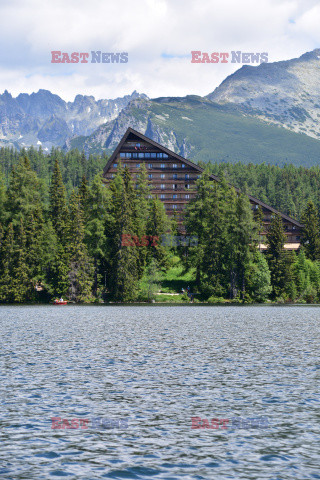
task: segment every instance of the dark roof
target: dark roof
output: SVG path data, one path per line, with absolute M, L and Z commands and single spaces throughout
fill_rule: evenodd
M 191 161 L 179 155 L 158 143 L 139 132 L 129 127 L 123 136 L 121 140 L 108 161 L 104 169 L 103 174 L 106 174 L 110 166 L 117 156 L 123 145 L 131 133 L 140 139 L 147 142 L 153 146 L 161 150 L 165 153 L 171 156 L 202 173 L 204 169 L 195 164 Z M 278 214 L 284 219 L 294 224 L 299 227 L 304 227 L 301 223 L 291 217 L 284 214 L 254 197 L 248 194 L 249 200 L 269 210 L 274 213 Z M 220 178 L 215 175 L 211 174 L 210 177 L 212 179 L 219 182 Z M 237 192 L 240 192 L 240 188 L 234 187 Z

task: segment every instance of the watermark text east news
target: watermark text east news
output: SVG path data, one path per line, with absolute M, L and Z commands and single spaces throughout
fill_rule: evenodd
M 210 54 L 206 52 L 196 51 L 191 51 L 192 58 L 191 59 L 191 63 L 255 63 L 268 63 L 268 52 L 257 53 L 236 51 L 226 52 L 214 52 Z
M 90 63 L 128 63 L 128 52 L 119 52 L 117 53 L 111 52 L 91 51 L 91 55 L 89 52 L 74 52 L 70 53 L 58 51 L 51 51 L 51 63 L 89 63 L 89 58 L 91 59 Z

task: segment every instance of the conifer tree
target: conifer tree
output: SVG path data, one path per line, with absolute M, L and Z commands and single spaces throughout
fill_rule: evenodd
M 269 230 L 267 234 L 267 241 L 268 247 L 267 252 L 272 258 L 279 259 L 282 255 L 286 237 L 281 216 L 278 214 L 274 214 L 272 217 Z
M 267 258 L 270 271 L 274 298 L 282 294 L 285 288 L 286 273 L 287 267 L 287 256 L 284 252 L 284 245 L 286 237 L 281 216 L 278 214 L 274 214 L 271 220 L 271 222 L 267 236 Z
M 108 241 L 110 249 L 110 263 L 108 281 L 110 291 L 114 299 L 120 301 L 130 301 L 135 299 L 137 295 L 139 276 L 139 255 L 138 248 L 132 238 L 137 233 L 135 227 L 134 220 L 136 216 L 135 208 L 136 202 L 131 176 L 127 167 L 122 171 L 121 167 L 118 171 L 117 176 L 111 187 L 112 196 L 111 201 L 111 212 L 113 216 L 113 222 L 109 224 L 110 229 L 108 232 Z
M 303 237 L 300 244 L 304 246 L 306 256 L 312 260 L 320 260 L 320 245 L 319 220 L 318 213 L 313 202 L 310 200 L 307 205 L 302 215 L 301 220 L 304 225 Z
M 0 258 L 0 302 L 13 302 L 13 276 L 14 254 L 14 234 L 13 225 L 14 224 L 10 223 L 5 234 L 3 234 L 3 238 L 1 243 Z
M 87 202 L 89 194 L 89 188 L 87 180 L 85 175 L 83 175 L 79 189 L 79 191 L 78 192 L 82 207 L 83 212 L 85 217 L 86 217 L 87 207 Z
M 21 157 L 18 164 L 11 172 L 10 181 L 7 198 L 7 209 L 10 219 L 13 223 L 14 227 L 20 225 L 20 220 L 26 221 L 27 216 L 42 207 L 42 200 L 44 195 L 43 186 L 36 173 L 32 169 L 29 161 L 27 157 Z
M 87 213 L 86 211 L 87 220 L 85 228 L 85 243 L 88 249 L 88 253 L 94 262 L 94 280 L 93 291 L 94 295 L 97 295 L 99 285 L 102 280 L 103 274 L 106 268 L 105 264 L 107 256 L 106 248 L 106 225 L 109 224 L 111 219 L 109 211 L 110 207 L 110 189 L 108 189 L 104 186 L 100 175 L 96 175 L 91 186 L 88 191 L 87 202 Z
M 138 268 L 138 275 L 140 279 L 146 266 L 147 256 L 150 249 L 146 244 L 147 243 L 144 239 L 146 234 L 148 220 L 149 220 L 152 196 L 151 194 L 151 190 L 148 183 L 148 173 L 144 163 L 143 162 L 137 175 L 136 183 L 134 192 L 135 200 L 134 215 L 135 213 L 134 222 L 136 229 L 137 242 L 139 242 L 140 246 L 137 252 L 139 257 Z
M 188 236 L 189 235 L 193 235 L 197 237 L 197 246 L 189 248 L 188 263 L 196 268 L 196 284 L 199 286 L 201 282 L 202 264 L 204 256 L 205 241 L 208 241 L 208 231 L 210 226 L 210 222 L 208 215 L 209 201 L 213 202 L 216 198 L 217 194 L 217 185 L 211 181 L 207 170 L 205 170 L 196 184 L 197 189 L 195 198 L 191 200 L 186 209 L 185 216 L 185 223 Z M 172 233 L 176 234 L 173 228 Z
M 73 192 L 70 199 L 70 215 L 68 233 L 68 245 L 67 249 L 69 256 L 69 271 L 68 275 L 69 279 L 69 299 L 76 302 L 86 302 L 92 300 L 93 272 L 93 266 L 92 261 L 89 256 L 87 250 L 84 240 L 85 233 L 82 206 L 80 196 Z
M 50 216 L 52 223 L 54 229 L 62 245 L 66 245 L 67 238 L 68 218 L 68 212 L 66 198 L 66 193 L 65 188 L 63 182 L 59 164 L 58 159 L 56 159 L 54 165 L 51 182 L 50 191 L 50 204 L 49 208 Z
M 258 240 L 259 246 L 262 242 L 262 238 L 261 233 L 262 233 L 264 229 L 263 216 L 263 211 L 261 206 L 259 205 L 257 205 L 254 210 L 254 218 L 256 225 L 257 232 L 258 238 Z
M 231 230 L 229 230 L 229 242 L 228 247 L 230 252 L 234 251 L 235 261 L 236 282 L 235 286 L 231 285 L 237 291 L 233 290 L 233 297 L 240 289 L 243 300 L 245 295 L 245 287 L 246 271 L 249 266 L 252 256 L 253 251 L 256 249 L 257 242 L 256 235 L 257 227 L 253 215 L 252 207 L 249 200 L 248 196 L 241 193 L 238 193 L 235 204 L 234 226 L 231 222 Z M 230 218 L 232 218 L 232 212 L 229 212 Z
M 2 173 L 1 167 L 0 169 L 0 223 L 4 223 L 6 219 L 6 207 L 5 209 L 6 203 L 6 192 L 5 179 Z
M 165 210 L 164 204 L 156 197 L 150 200 L 150 211 L 148 221 L 146 227 L 146 231 L 149 242 L 149 246 L 147 248 L 149 262 L 153 258 L 161 269 L 168 266 L 169 246 L 166 246 L 162 241 L 164 234 L 169 233 L 168 229 L 170 226 Z
M 26 236 L 23 221 L 21 218 L 17 233 L 14 248 L 14 262 L 12 272 L 12 297 L 14 302 L 21 303 L 34 300 L 35 298 L 35 287 L 32 281 L 30 269 L 27 261 L 26 240 Z
M 234 250 L 229 251 L 228 247 L 230 238 L 229 235 L 234 225 L 235 203 L 235 192 L 229 188 L 223 176 L 221 182 L 213 184 L 211 188 L 211 194 L 204 206 L 204 211 L 203 213 L 205 218 L 204 231 L 202 235 L 204 248 L 201 265 L 202 275 L 202 289 L 207 296 L 215 295 L 218 296 L 225 296 L 229 290 L 232 297 L 234 293 L 232 289 L 234 281 L 233 277 L 235 261 Z

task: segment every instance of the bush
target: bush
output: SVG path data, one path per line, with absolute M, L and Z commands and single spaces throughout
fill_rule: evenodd
M 221 303 L 226 303 L 226 300 L 222 297 L 218 297 L 212 296 L 208 299 L 208 303 L 212 303 L 216 304 Z

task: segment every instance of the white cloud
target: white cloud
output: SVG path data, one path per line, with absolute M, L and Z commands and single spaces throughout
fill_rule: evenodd
M 75 1 L 14 0 L 9 4 L 0 4 L 0 39 L 1 45 L 0 68 L 0 91 L 7 89 L 15 95 L 22 91 L 30 93 L 41 88 L 48 89 L 69 101 L 78 93 L 93 95 L 97 98 L 112 98 L 130 93 L 135 89 L 152 97 L 159 96 L 195 94 L 203 95 L 212 91 L 223 79 L 238 67 L 233 64 L 191 64 L 191 50 L 227 52 L 234 50 L 257 52 L 268 51 L 270 61 L 289 59 L 317 47 L 320 41 L 319 25 L 320 11 L 318 0 L 262 0 L 258 3 L 254 0 L 223 0 L 203 0 L 197 4 L 190 0 L 142 0 L 135 2 L 124 0 L 113 1 L 107 0 Z M 112 51 L 128 51 L 130 61 L 126 64 L 50 64 L 52 50 L 89 52 L 93 50 Z

